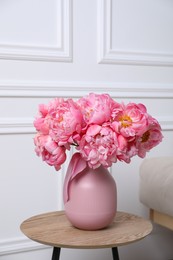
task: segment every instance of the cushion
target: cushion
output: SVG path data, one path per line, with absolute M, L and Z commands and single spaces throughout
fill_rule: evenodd
M 173 216 L 173 157 L 158 157 L 156 158 L 144 159 L 141 165 L 140 170 L 140 182 L 139 197 L 141 202 L 148 207 L 168 215 Z

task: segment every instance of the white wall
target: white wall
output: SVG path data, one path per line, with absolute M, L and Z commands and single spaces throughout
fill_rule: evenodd
M 34 129 L 32 123 L 37 112 L 38 104 L 45 102 L 56 96 L 72 97 L 77 98 L 93 91 L 99 93 L 106 92 L 119 101 L 130 102 L 128 101 L 142 102 L 147 106 L 148 112 L 158 119 L 163 129 L 164 139 L 162 144 L 149 153 L 147 157 L 173 155 L 173 114 L 173 32 L 173 2 L 166 0 L 147 0 L 143 1 L 135 0 L 73 0 L 37 0 L 0 1 L 0 145 L 1 170 L 0 175 L 0 256 L 2 260 L 9 260 L 50 259 L 51 249 L 30 241 L 20 231 L 19 227 L 21 222 L 30 216 L 44 212 L 62 209 L 62 184 L 67 165 L 64 166 L 61 172 L 55 173 L 54 169 L 46 165 L 35 155 L 33 143 Z M 118 185 L 118 209 L 131 212 L 147 217 L 148 210 L 140 204 L 138 196 L 139 166 L 142 160 L 135 157 L 130 165 L 118 163 L 111 168 Z M 152 234 L 142 241 L 119 249 L 121 259 L 146 260 L 160 260 L 173 258 L 172 244 L 173 233 L 156 225 Z M 112 259 L 110 250 L 68 250 L 62 250 L 61 259 L 90 259 L 97 260 Z

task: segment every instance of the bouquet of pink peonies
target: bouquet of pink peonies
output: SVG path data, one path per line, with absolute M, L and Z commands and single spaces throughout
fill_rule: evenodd
M 146 107 L 142 104 L 129 103 L 126 105 L 115 101 L 107 94 L 97 94 L 91 93 L 87 96 L 75 101 L 71 99 L 55 98 L 46 105 L 42 103 L 39 107 L 39 114 L 33 123 L 37 131 L 34 139 L 36 155 L 41 156 L 45 162 L 59 170 L 66 159 L 66 150 L 70 150 L 71 146 L 75 146 L 82 159 L 85 160 L 89 167 L 94 169 L 100 166 L 109 167 L 118 160 L 129 163 L 132 157 L 137 155 L 143 159 L 147 152 L 161 142 L 163 137 L 161 132 L 161 128 L 157 120 L 147 113 Z

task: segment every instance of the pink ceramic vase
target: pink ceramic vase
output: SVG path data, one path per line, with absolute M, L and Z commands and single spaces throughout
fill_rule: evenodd
M 102 166 L 96 169 L 92 169 L 87 166 L 87 167 L 74 177 L 68 184 L 68 199 L 65 203 L 65 212 L 68 219 L 72 225 L 80 229 L 89 230 L 96 230 L 104 228 L 111 224 L 115 216 L 117 207 L 117 195 L 116 184 L 114 179 L 111 175 L 107 169 Z M 65 181 L 64 188 L 67 184 L 65 179 Z

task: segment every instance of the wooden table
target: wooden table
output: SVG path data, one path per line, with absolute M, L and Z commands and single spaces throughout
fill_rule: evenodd
M 118 251 L 117 247 L 131 243 L 139 240 L 147 236 L 152 230 L 152 225 L 149 221 L 135 215 L 130 214 L 123 212 L 117 212 L 116 216 L 112 224 L 107 228 L 101 230 L 93 231 L 87 231 L 78 229 L 72 226 L 67 219 L 63 211 L 59 211 L 57 212 L 52 212 L 39 215 L 30 218 L 24 221 L 21 225 L 21 231 L 29 238 L 42 244 L 49 245 L 53 247 L 53 251 L 52 260 L 59 260 L 60 252 L 61 248 L 74 248 L 83 249 L 106 248 L 112 248 L 112 254 L 114 260 L 119 260 Z

